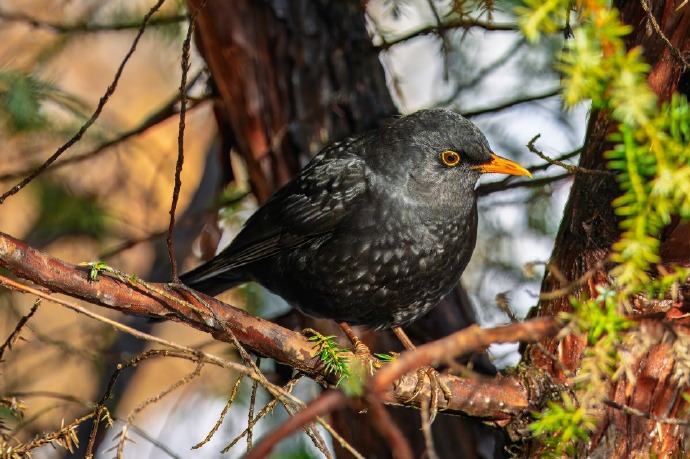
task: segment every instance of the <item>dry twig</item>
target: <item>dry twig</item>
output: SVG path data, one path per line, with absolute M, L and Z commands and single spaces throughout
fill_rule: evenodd
M 79 141 L 90 127 L 93 125 L 100 115 L 103 109 L 115 90 L 126 65 L 134 53 L 141 38 L 148 25 L 151 18 L 162 6 L 165 0 L 158 0 L 156 4 L 150 9 L 143 19 L 142 22 L 130 48 L 120 64 L 111 83 L 104 94 L 101 98 L 94 112 L 87 122 L 83 124 L 77 133 L 64 144 L 49 158 L 24 179 L 0 196 L 0 205 L 10 196 L 14 195 L 22 189 L 35 178 L 44 171 L 66 151 Z
M 29 312 L 19 320 L 13 331 L 3 344 L 0 347 L 0 360 L 1 362 L 3 357 L 5 349 L 10 349 L 12 345 L 16 342 L 23 328 L 29 320 L 36 312 L 42 300 L 37 299 Z

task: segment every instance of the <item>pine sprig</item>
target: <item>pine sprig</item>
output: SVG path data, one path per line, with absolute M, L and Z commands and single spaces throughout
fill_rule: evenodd
M 684 97 L 675 95 L 670 102 L 659 107 L 656 96 L 647 83 L 649 68 L 639 48 L 627 49 L 623 38 L 633 29 L 621 22 L 618 12 L 604 0 L 554 0 L 544 1 L 526 0 L 523 7 L 517 11 L 521 28 L 526 38 L 535 41 L 543 34 L 553 33 L 564 28 L 573 5 L 576 11 L 574 37 L 567 42 L 558 64 L 562 77 L 564 102 L 568 107 L 591 100 L 592 107 L 607 110 L 618 131 L 609 138 L 616 144 L 607 155 L 608 167 L 615 172 L 622 194 L 612 204 L 620 219 L 621 237 L 612 247 L 611 260 L 617 264 L 612 271 L 613 286 L 600 289 L 594 299 L 570 298 L 575 313 L 570 315 L 572 330 L 587 337 L 588 346 L 584 352 L 577 375 L 571 380 L 573 393 L 563 393 L 561 403 L 551 403 L 545 410 L 535 415 L 536 421 L 530 426 L 546 447 L 543 454 L 557 457 L 576 454 L 578 442 L 586 441 L 597 426 L 598 419 L 612 383 L 628 370 L 629 360 L 622 357 L 631 324 L 622 316 L 633 294 L 645 293 L 650 297 L 676 296 L 680 284 L 686 284 L 690 270 L 683 268 L 667 269 L 659 265 L 660 232 L 677 216 L 686 220 L 690 218 L 690 109 Z M 660 275 L 650 275 L 653 267 Z
M 0 114 L 10 131 L 18 133 L 41 131 L 54 127 L 54 121 L 45 113 L 45 105 L 49 103 L 54 104 L 79 119 L 84 117 L 85 109 L 85 104 L 73 96 L 64 92 L 57 86 L 47 81 L 41 79 L 35 75 L 16 70 L 0 69 Z
M 560 403 L 550 402 L 543 411 L 534 415 L 536 421 L 530 425 L 530 429 L 541 438 L 542 443 L 547 447 L 543 455 L 550 457 L 561 457 L 565 454 L 573 456 L 578 442 L 585 441 L 596 428 L 603 404 L 608 394 L 608 386 L 622 373 L 620 369 L 622 360 L 621 351 L 625 333 L 634 324 L 619 313 L 619 293 L 612 288 L 598 287 L 598 294 L 596 298 L 581 300 L 571 297 L 570 301 L 574 309 L 574 313 L 566 315 L 575 333 L 586 335 L 589 346 L 585 349 L 577 375 L 571 381 L 574 398 L 567 393 L 561 394 L 562 399 Z
M 529 427 L 548 449 L 542 452 L 543 456 L 560 458 L 567 454 L 571 456 L 576 456 L 576 442 L 585 441 L 589 438 L 590 433 L 596 426 L 596 419 L 588 415 L 587 411 L 580 407 L 570 395 L 564 392 L 562 403 L 549 402 L 546 410 L 542 413 L 535 414 L 536 420 Z
M 390 354 L 384 353 L 374 353 L 374 356 L 380 360 L 383 364 L 389 363 L 396 359 L 398 355 L 395 353 Z
M 664 104 L 645 126 L 636 128 L 628 124 L 621 124 L 619 133 L 612 135 L 612 140 L 618 142 L 614 149 L 607 153 L 610 168 L 620 171 L 618 179 L 623 194 L 612 203 L 621 220 L 622 237 L 613 247 L 612 260 L 618 264 L 612 273 L 623 290 L 628 294 L 656 289 L 660 285 L 653 282 L 648 272 L 651 266 L 659 262 L 660 233 L 670 223 L 673 215 L 678 215 L 684 219 L 690 218 L 690 131 L 690 112 L 687 101 L 683 96 L 675 95 L 669 104 Z
M 325 336 L 313 331 L 313 334 L 308 340 L 314 343 L 313 348 L 315 351 L 312 357 L 317 357 L 323 362 L 326 372 L 331 373 L 339 377 L 336 386 L 340 384 L 344 380 L 350 377 L 349 360 L 344 354 L 350 352 L 340 347 L 334 340 L 334 335 Z
M 99 275 L 105 272 L 113 275 L 120 280 L 136 286 L 140 281 L 137 274 L 130 275 L 116 269 L 101 261 L 95 261 L 93 262 L 82 262 L 77 265 L 89 268 L 89 273 L 88 277 L 89 281 L 96 281 Z
M 616 291 L 599 285 L 597 297 L 589 300 L 577 300 L 571 296 L 570 301 L 576 312 L 571 317 L 573 323 L 577 327 L 576 331 L 587 335 L 589 344 L 599 343 L 601 339 L 606 339 L 607 347 L 617 345 L 622 332 L 634 325 L 634 322 L 627 319 L 619 313 L 618 300 L 618 295 Z

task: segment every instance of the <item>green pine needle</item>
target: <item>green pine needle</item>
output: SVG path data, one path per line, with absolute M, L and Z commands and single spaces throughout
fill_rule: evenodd
M 348 350 L 340 348 L 334 339 L 335 335 L 325 336 L 313 331 L 314 335 L 307 339 L 314 343 L 313 348 L 315 352 L 311 357 L 317 357 L 323 362 L 326 372 L 339 376 L 336 386 L 340 385 L 342 382 L 350 376 L 350 371 L 348 366 L 349 360 L 344 354 L 349 353 Z
M 378 358 L 382 363 L 389 363 L 396 359 L 397 355 L 382 353 L 375 353 L 374 356 Z

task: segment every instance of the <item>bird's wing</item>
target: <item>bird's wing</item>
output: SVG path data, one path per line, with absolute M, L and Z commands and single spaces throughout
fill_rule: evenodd
M 368 169 L 361 158 L 350 153 L 352 145 L 357 140 L 349 140 L 334 144 L 321 152 L 300 174 L 297 178 L 281 189 L 251 216 L 241 231 L 231 244 L 211 262 L 216 273 L 230 270 L 252 262 L 273 256 L 283 251 L 300 245 L 334 230 L 350 213 L 366 192 Z

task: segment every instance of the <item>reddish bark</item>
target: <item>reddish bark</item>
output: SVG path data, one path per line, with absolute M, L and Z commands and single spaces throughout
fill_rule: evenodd
M 223 115 L 224 127 L 231 127 L 234 147 L 246 162 L 253 190 L 260 202 L 265 201 L 279 185 L 283 184 L 301 169 L 301 162 L 328 144 L 351 133 L 371 129 L 383 118 L 396 112 L 389 95 L 377 51 L 372 47 L 364 25 L 363 10 L 358 2 L 272 1 L 234 0 L 208 3 L 199 16 L 197 44 L 209 67 L 219 95 L 218 109 Z M 198 7 L 200 0 L 189 0 L 191 10 Z
M 177 321 L 211 334 L 218 340 L 233 343 L 230 332 L 244 345 L 258 354 L 275 359 L 279 363 L 287 365 L 316 380 L 334 384 L 338 377 L 325 371 L 319 358 L 315 357 L 313 344 L 302 334 L 292 331 L 199 293 L 206 305 L 175 284 L 150 284 L 156 289 L 162 291 L 167 295 L 185 300 L 195 306 L 194 310 L 169 298 L 164 297 L 142 285 L 133 284 L 104 273 L 99 274 L 95 280 L 89 280 L 89 268 L 75 266 L 50 256 L 0 232 L 0 266 L 45 289 L 43 294 L 47 299 L 52 294 L 61 293 L 122 312 Z M 479 380 L 461 378 L 453 375 L 441 375 L 443 381 L 455 394 L 447 406 L 446 412 L 474 416 L 493 421 L 505 421 L 521 417 L 526 407 L 531 406 L 527 391 L 519 378 L 487 378 Z M 492 330 L 469 330 L 458 332 L 471 336 L 472 340 L 459 340 L 454 347 L 440 346 L 436 355 L 422 350 L 422 355 L 437 361 L 450 356 L 463 354 L 476 350 L 477 345 L 488 346 L 493 339 L 513 341 L 528 335 L 533 339 L 557 330 L 541 319 L 533 324 L 521 324 L 512 331 L 516 337 L 507 336 L 504 329 Z M 389 404 L 420 407 L 421 396 L 411 400 L 417 380 L 414 374 L 401 377 L 394 386 L 389 379 L 383 387 L 377 387 L 377 394 L 381 401 Z M 207 305 L 212 308 L 224 324 L 219 324 L 214 314 L 196 312 L 207 310 Z M 428 396 L 428 382 L 421 395 Z M 351 361 L 356 358 L 352 354 L 343 354 Z
M 549 292 L 565 287 L 586 276 L 588 281 L 574 288 L 571 292 L 579 298 L 596 296 L 595 286 L 609 283 L 606 260 L 611 251 L 611 246 L 619 237 L 618 221 L 610 204 L 620 193 L 613 175 L 578 174 L 575 178 L 551 260 L 551 270 L 544 280 L 542 291 Z M 607 406 L 597 432 L 580 451 L 581 456 L 610 458 L 647 457 L 651 454 L 661 457 L 679 457 L 687 454 L 684 428 L 624 412 L 620 408 Z M 684 390 L 671 376 L 674 365 L 668 341 L 654 346 L 633 364 L 632 373 L 638 379 L 632 384 L 624 375 L 611 388 L 609 398 L 620 405 L 636 408 L 652 417 L 663 418 L 683 417 L 688 405 L 680 398 Z M 646 60 L 652 67 L 649 77 L 649 84 L 659 97 L 660 102 L 667 101 L 677 89 L 680 78 L 685 69 L 676 52 L 671 50 L 662 40 L 639 1 L 623 2 L 615 2 L 624 21 L 635 29 L 627 39 L 628 47 L 642 46 Z M 536 346 L 529 346 L 524 356 L 526 364 L 542 369 L 562 383 L 566 380 L 563 367 L 573 372 L 578 369 L 585 345 L 583 338 L 572 336 L 560 341 L 552 338 L 541 340 L 544 347 L 561 362 L 556 362 Z M 651 8 L 661 30 L 676 50 L 686 56 L 690 49 L 690 7 L 676 10 L 678 1 L 654 1 Z M 606 170 L 604 154 L 611 146 L 606 140 L 611 124 L 605 112 L 593 112 L 579 165 L 587 169 Z M 666 230 L 661 248 L 664 260 L 690 264 L 690 254 L 687 225 L 676 222 Z M 550 316 L 572 309 L 566 297 L 541 302 L 534 315 Z M 639 300 L 634 303 L 636 311 L 643 313 L 669 309 L 673 304 Z M 538 444 L 531 444 L 527 450 L 533 453 Z

